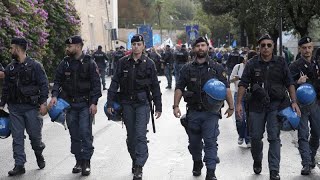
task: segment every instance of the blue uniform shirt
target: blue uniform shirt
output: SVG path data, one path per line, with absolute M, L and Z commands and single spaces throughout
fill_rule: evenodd
M 135 89 L 137 88 L 136 84 L 132 84 L 132 83 L 136 83 L 136 79 L 135 78 L 131 76 L 133 72 L 133 65 L 135 63 L 141 64 L 142 63 L 146 63 L 146 70 L 144 69 L 139 71 L 135 71 L 134 74 L 141 73 L 140 75 L 145 76 L 143 75 L 147 73 L 150 79 L 150 90 L 156 107 L 156 111 L 161 112 L 162 110 L 161 93 L 159 84 L 157 76 L 157 73 L 154 62 L 149 58 L 142 54 L 142 56 L 135 62 L 132 56 L 133 55 L 126 56 L 120 59 L 116 70 L 111 82 L 110 86 L 108 90 L 108 107 L 111 107 L 114 101 L 119 88 L 123 96 L 129 95 L 122 92 L 121 91 L 130 88 L 132 92 L 129 93 L 136 93 L 133 91 L 143 91 L 143 89 Z M 124 77 L 124 73 L 128 73 L 128 82 L 125 82 L 121 88 L 121 81 L 122 81 Z M 128 66 L 128 69 L 124 70 L 124 66 Z
M 94 104 L 97 105 L 98 101 L 98 99 L 102 96 L 100 78 L 97 66 L 95 62 L 91 60 L 90 61 L 89 71 L 90 79 L 90 91 L 86 93 L 90 98 L 90 104 Z M 57 68 L 54 81 L 54 85 L 52 89 L 52 97 L 58 97 L 61 91 L 63 81 L 65 77 L 65 72 L 66 66 L 70 66 L 70 69 L 75 70 L 79 69 L 81 61 L 80 60 L 72 59 L 70 57 L 66 57 L 66 58 L 70 58 L 70 64 L 66 64 L 66 61 L 64 60 L 61 61 Z M 84 54 L 79 58 L 83 59 L 85 55 L 86 56 L 89 56 Z M 68 96 L 76 96 L 76 94 L 68 94 Z

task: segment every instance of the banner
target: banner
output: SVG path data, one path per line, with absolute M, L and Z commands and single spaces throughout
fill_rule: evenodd
M 153 36 L 152 27 L 149 25 L 143 25 L 139 26 L 137 31 L 139 32 L 137 33 L 143 35 L 145 44 L 146 46 L 146 48 L 151 48 L 153 45 Z
M 197 25 L 190 25 L 186 26 L 186 28 L 187 40 L 188 44 L 192 44 L 192 40 L 193 41 L 199 37 L 199 26 Z

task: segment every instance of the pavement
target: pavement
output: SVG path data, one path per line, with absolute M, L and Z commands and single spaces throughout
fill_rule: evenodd
M 91 161 L 92 170 L 91 175 L 87 177 L 83 177 L 79 174 L 72 174 L 71 172 L 75 162 L 74 156 L 70 153 L 70 137 L 68 132 L 62 127 L 50 121 L 48 115 L 44 116 L 43 139 L 46 145 L 44 152 L 44 156 L 47 164 L 43 170 L 39 170 L 27 135 L 26 133 L 25 148 L 28 162 L 25 164 L 26 172 L 24 175 L 13 177 L 8 177 L 7 172 L 13 168 L 14 162 L 12 155 L 12 138 L 0 139 L 0 180 L 76 180 L 80 179 L 91 180 L 128 180 L 132 179 L 131 168 L 131 160 L 126 145 L 126 131 L 124 126 L 119 122 L 108 121 L 102 108 L 107 100 L 107 91 L 103 91 L 103 96 L 99 99 L 98 110 L 93 128 L 95 151 Z M 165 89 L 166 85 L 166 80 L 164 76 L 160 76 L 161 84 L 161 89 L 163 96 L 163 112 L 161 117 L 156 120 L 156 133 L 152 133 L 152 127 L 150 121 L 148 128 L 150 132 L 148 134 L 149 158 L 144 168 L 143 180 L 204 180 L 206 171 L 204 167 L 200 177 L 193 177 L 191 172 L 193 163 L 187 148 L 188 142 L 187 136 L 179 120 L 173 116 L 172 108 L 174 90 Z M 261 175 L 254 175 L 252 168 L 252 159 L 250 151 L 246 146 L 237 144 L 237 134 L 234 118 L 227 118 L 224 116 L 220 121 L 220 134 L 218 138 L 219 148 L 218 152 L 221 162 L 217 166 L 216 173 L 218 180 L 269 180 L 269 174 L 267 156 L 268 144 L 265 134 L 264 143 L 264 156 L 262 164 L 263 168 Z M 313 170 L 311 175 L 306 177 L 300 175 L 301 165 L 301 161 L 299 153 L 296 147 L 296 132 L 281 132 L 281 138 L 282 142 L 280 171 L 281 179 L 286 180 L 320 180 L 320 171 L 318 166 Z M 185 113 L 185 104 L 183 101 L 180 106 L 181 110 Z M 110 85 L 110 76 L 105 81 Z

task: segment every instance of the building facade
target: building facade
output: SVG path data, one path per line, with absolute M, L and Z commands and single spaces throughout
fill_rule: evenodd
M 114 49 L 114 43 L 111 39 L 111 33 L 112 29 L 118 29 L 118 0 L 74 0 L 75 6 L 80 16 L 81 22 L 81 35 L 84 40 L 84 50 L 93 50 L 97 49 L 97 46 L 100 45 L 102 46 L 104 51 L 111 50 L 109 49 Z

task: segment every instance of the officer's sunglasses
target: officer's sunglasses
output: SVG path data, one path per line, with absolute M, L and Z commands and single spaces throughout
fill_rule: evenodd
M 272 44 L 270 43 L 266 44 L 264 43 L 259 45 L 263 48 L 267 47 L 270 48 L 272 47 Z

